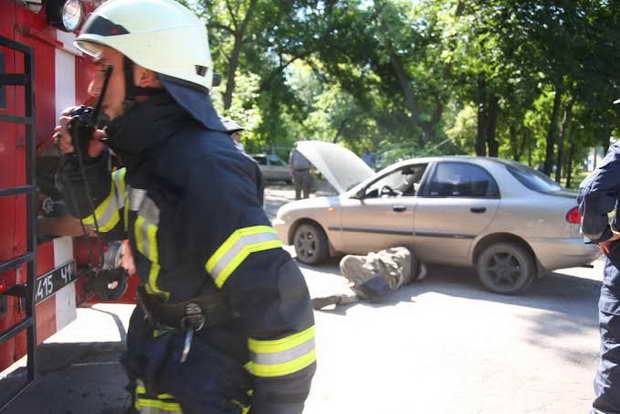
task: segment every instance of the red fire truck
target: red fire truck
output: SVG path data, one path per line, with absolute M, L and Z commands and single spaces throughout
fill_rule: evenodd
M 46 219 L 60 219 L 53 205 L 63 202 L 53 195 L 53 167 L 59 160 L 58 154 L 54 154 L 52 135 L 56 119 L 64 108 L 89 101 L 87 92 L 92 72 L 90 60 L 72 45 L 84 17 L 103 0 L 0 0 L 0 372 L 22 357 L 27 355 L 27 380 L 25 386 L 0 403 L 0 411 L 18 396 L 36 378 L 36 346 L 76 318 L 76 306 L 97 301 L 90 290 L 89 279 L 93 277 L 93 264 L 100 262 L 102 247 L 97 239 L 86 237 L 52 236 L 42 233 L 39 223 Z M 135 295 L 134 280 L 120 302 L 133 303 Z

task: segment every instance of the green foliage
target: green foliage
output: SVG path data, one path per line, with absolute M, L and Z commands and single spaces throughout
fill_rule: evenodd
M 482 2 L 455 0 L 292 0 L 277 2 L 265 0 L 197 0 L 187 3 L 204 17 L 209 33 L 215 70 L 223 76 L 222 85 L 212 94 L 221 112 L 245 124 L 244 142 L 250 151 L 276 151 L 283 157 L 298 137 L 340 142 L 360 154 L 364 147 L 383 154 L 383 163 L 406 157 L 443 153 L 493 153 L 534 165 L 562 163 L 564 173 L 576 174 L 588 147 L 608 144 L 610 134 L 620 133 L 619 116 L 611 102 L 620 96 L 620 3 L 616 0 L 559 0 L 545 1 L 489 0 Z M 553 112 L 555 96 L 559 105 Z

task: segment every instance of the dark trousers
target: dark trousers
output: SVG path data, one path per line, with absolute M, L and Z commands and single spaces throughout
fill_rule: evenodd
M 210 345 L 201 337 L 201 333 L 195 333 L 187 359 L 184 363 L 180 363 L 185 337 L 184 332 L 172 331 L 155 336 L 152 326 L 144 317 L 141 307 L 137 306 L 131 318 L 127 338 L 127 353 L 121 358 L 129 379 L 128 391 L 132 392 L 137 413 L 164 412 L 190 414 L 201 414 L 207 412 L 211 414 L 241 414 L 250 403 L 249 391 L 251 384 L 251 378 L 241 363 L 224 354 Z M 154 407 L 165 407 L 158 411 L 151 409 Z M 159 394 L 172 394 L 165 397 Z
M 303 199 L 308 198 L 310 193 L 312 182 L 312 178 L 309 170 L 293 170 L 293 179 L 295 188 L 296 200 L 301 199 L 302 192 L 303 190 Z
M 593 414 L 620 414 L 620 271 L 608 260 L 605 268 L 605 272 L 599 305 L 599 323 L 601 338 L 600 359 L 594 383 L 596 397 L 593 403 Z

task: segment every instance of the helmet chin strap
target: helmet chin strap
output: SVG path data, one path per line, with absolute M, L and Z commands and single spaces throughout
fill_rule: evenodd
M 155 96 L 166 91 L 162 88 L 150 88 L 138 87 L 134 82 L 134 62 L 126 56 L 123 56 L 123 67 L 125 83 L 125 99 L 123 103 L 125 112 L 136 104 L 136 98 L 140 96 Z

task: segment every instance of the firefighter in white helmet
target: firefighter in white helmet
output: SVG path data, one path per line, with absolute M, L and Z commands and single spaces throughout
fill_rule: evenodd
M 55 131 L 66 160 L 58 176 L 72 213 L 108 239 L 129 239 L 140 283 L 140 304 L 132 317 L 128 337 L 128 349 L 123 361 L 136 393 L 134 407 L 137 412 L 208 413 L 301 414 L 315 369 L 314 324 L 307 288 L 299 269 L 282 247 L 264 212 L 257 178 L 260 173 L 255 163 L 235 148 L 209 99 L 213 70 L 204 23 L 184 7 L 170 0 L 109 0 L 95 10 L 85 24 L 75 43 L 80 49 L 93 57 L 100 70 L 90 90 L 100 97 L 108 121 L 105 130 L 96 130 L 83 157 L 70 136 L 72 113 L 68 110 Z M 110 148 L 122 161 L 124 168 L 109 172 Z

